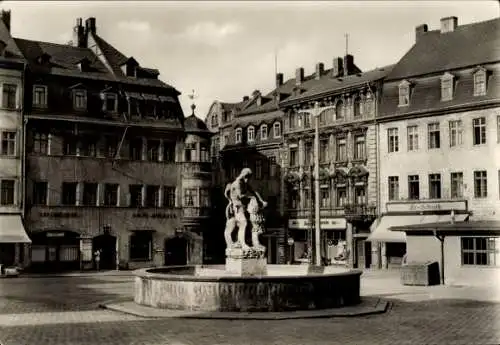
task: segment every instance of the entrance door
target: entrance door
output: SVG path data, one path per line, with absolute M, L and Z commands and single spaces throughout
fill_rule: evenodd
M 372 256 L 371 242 L 367 241 L 363 241 L 364 243 L 365 262 L 365 268 L 370 268 L 371 266 Z
M 169 266 L 187 265 L 187 250 L 188 242 L 185 238 L 181 237 L 174 237 L 165 241 L 165 248 L 164 252 L 165 256 L 165 266 Z
M 92 248 L 94 254 L 97 250 L 101 250 L 100 259 L 100 269 L 105 270 L 111 270 L 116 268 L 116 237 L 109 234 L 104 234 L 98 236 L 93 239 Z

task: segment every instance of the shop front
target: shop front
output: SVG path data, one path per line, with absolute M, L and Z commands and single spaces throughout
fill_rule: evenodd
M 462 222 L 469 216 L 468 206 L 466 200 L 442 200 L 438 201 L 432 200 L 430 201 L 404 201 L 390 202 L 386 204 L 386 212 L 375 221 L 370 228 L 371 232 L 366 241 L 371 242 L 372 254 L 372 263 L 375 268 L 389 269 L 394 268 L 399 268 L 404 261 L 407 254 L 407 237 L 404 231 L 391 231 L 392 228 L 435 223 L 450 223 L 451 221 Z
M 76 232 L 67 230 L 47 230 L 32 234 L 31 259 L 31 270 L 36 271 L 48 272 L 59 271 L 76 270 L 80 269 L 80 234 Z
M 32 242 L 25 230 L 20 214 L 4 214 L 0 216 L 0 265 L 5 267 L 12 266 L 24 266 L 26 261 L 27 245 Z

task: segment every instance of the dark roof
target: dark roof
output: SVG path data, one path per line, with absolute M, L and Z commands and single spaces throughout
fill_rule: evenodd
M 211 133 L 208 129 L 206 125 L 203 120 L 202 120 L 193 114 L 184 119 L 184 127 L 187 132 L 204 133 Z
M 280 110 L 275 110 L 265 113 L 261 113 L 241 116 L 241 115 L 233 119 L 232 124 L 231 122 L 233 128 L 241 127 L 244 128 L 248 126 L 252 125 L 256 127 L 260 126 L 261 124 L 265 124 L 272 125 L 276 121 L 282 118 L 284 113 Z
M 267 94 L 261 95 L 262 101 L 260 107 L 257 102 L 257 97 L 252 97 L 247 101 L 243 102 L 242 108 L 238 115 L 262 113 L 273 111 L 278 109 L 278 105 L 275 101 L 274 95 L 279 92 L 282 96 L 288 97 L 292 92 L 295 85 L 295 80 L 296 79 L 292 78 L 283 83 L 280 87 L 276 88 Z
M 421 35 L 418 40 L 396 65 L 387 77 L 387 80 L 402 79 L 420 75 L 428 74 L 451 70 L 491 62 L 500 61 L 500 17 L 492 20 L 464 25 L 459 26 L 452 32 L 445 33 L 441 34 L 439 30 L 430 31 Z
M 121 67 L 124 63 L 128 61 L 129 58 L 127 57 L 115 48 L 102 38 L 95 33 L 93 36 L 96 43 L 103 54 L 107 61 L 109 61 L 111 67 L 113 71 L 116 76 L 124 77 L 123 71 L 122 71 Z
M 229 112 L 236 108 L 240 107 L 243 103 L 244 102 L 232 103 L 220 102 L 220 104 L 223 110 Z

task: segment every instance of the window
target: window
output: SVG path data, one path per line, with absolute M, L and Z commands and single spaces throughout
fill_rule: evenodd
M 76 137 L 72 136 L 68 136 L 64 138 L 63 139 L 63 153 L 64 155 L 68 155 L 75 156 L 77 153 L 77 142 Z
M 290 113 L 288 119 L 289 117 L 289 129 L 291 130 L 295 129 L 298 125 L 297 120 L 298 115 L 294 113 Z
M 336 151 L 337 149 L 336 156 L 337 156 L 336 159 L 338 161 L 346 161 L 347 159 L 347 154 L 346 139 L 344 138 L 340 138 L 337 140 L 337 144 Z
M 430 123 L 432 124 L 428 124 L 428 148 L 431 149 L 436 149 L 440 148 L 440 134 L 439 123 Z
M 142 207 L 143 203 L 142 202 L 142 197 L 143 191 L 142 193 L 143 186 L 141 185 L 129 185 L 130 203 L 129 201 L 130 207 Z
M 354 106 L 354 117 L 360 117 L 362 114 L 361 99 L 359 97 L 355 97 L 357 98 L 354 101 L 353 108 Z
M 464 194 L 463 193 L 464 188 L 463 183 L 463 173 L 461 172 L 455 172 L 451 173 L 451 198 L 454 199 L 459 198 L 463 198 Z
M 33 90 L 33 106 L 39 108 L 43 108 L 47 107 L 47 87 L 42 85 L 34 85 Z
M 210 207 L 210 190 L 206 188 L 202 188 L 201 190 L 200 188 L 200 206 L 203 207 Z
M 15 156 L 16 152 L 16 132 L 14 131 L 4 131 L 0 134 L 2 134 L 2 140 L 1 138 L 2 143 L 1 148 L 1 155 L 14 156 Z
M 321 188 L 320 201 L 320 207 L 323 208 L 330 208 L 330 192 L 328 188 Z
M 242 130 L 243 129 L 240 128 L 236 129 L 235 134 L 235 143 L 237 144 L 242 142 Z
M 197 206 L 197 189 L 184 189 L 184 205 L 182 206 L 189 206 L 194 207 L 192 206 Z
M 418 126 L 408 126 L 407 129 L 407 147 L 408 151 L 414 151 L 418 150 Z
M 2 91 L 2 106 L 3 108 L 12 109 L 16 109 L 17 105 L 17 85 L 13 84 L 3 84 Z
M 299 206 L 299 194 L 298 190 L 294 189 L 293 188 L 290 192 L 289 204 L 289 208 L 293 209 L 297 209 Z
M 269 156 L 269 162 L 270 170 L 269 168 L 270 177 L 274 178 L 275 177 L 277 176 L 277 169 L 276 158 L 275 156 L 271 156 L 270 158 Z
M 96 206 L 97 204 L 98 183 L 84 183 L 83 186 L 83 197 L 82 204 L 85 205 L 92 206 Z
M 42 154 L 48 154 L 48 135 L 44 133 L 34 133 L 33 136 L 33 147 L 32 151 L 33 153 Z
M 117 138 L 112 136 L 105 136 L 104 141 L 104 148 L 103 155 L 106 157 L 113 158 L 116 156 L 119 143 Z
M 175 162 L 175 152 L 176 146 L 175 142 L 164 141 L 163 144 L 163 161 L 168 162 Z
M 449 74 L 450 73 L 445 73 L 445 74 L 441 79 L 441 101 L 447 101 L 452 100 L 453 96 L 453 75 Z
M 91 138 L 85 138 L 87 139 L 83 139 L 80 143 L 80 156 L 91 157 L 95 157 L 97 154 L 97 143 L 95 139 Z
M 146 195 L 145 206 L 150 208 L 159 207 L 159 197 L 160 187 L 158 186 L 149 185 L 147 186 L 146 187 Z
M 63 182 L 62 185 L 62 197 L 61 201 L 62 205 L 76 205 L 77 199 L 77 183 L 75 182 Z
M 298 152 L 297 148 L 290 148 L 289 157 L 289 165 L 292 167 L 294 167 L 298 165 L 298 159 L 297 154 L 298 156 Z
M 196 144 L 194 143 L 186 143 L 185 146 L 184 152 L 185 154 L 184 161 L 187 162 L 191 162 L 196 161 Z
M 439 174 L 429 174 L 429 198 L 432 199 L 440 199 L 441 197 L 441 175 Z
M 355 192 L 355 200 L 354 200 L 356 205 L 364 205 L 366 202 L 366 191 L 364 186 L 355 186 L 354 190 Z
M 131 160 L 142 160 L 142 158 L 143 142 L 141 138 L 134 138 L 136 139 L 131 139 L 129 143 L 129 156 Z
M 148 140 L 147 143 L 147 150 L 148 160 L 151 161 L 155 161 L 155 162 L 159 160 L 159 155 L 160 141 L 158 140 Z
M 399 106 L 407 106 L 409 105 L 410 97 L 410 85 L 407 81 L 403 81 L 399 86 Z
M 418 200 L 420 199 L 419 192 L 419 176 L 417 175 L 409 175 L 408 178 L 408 199 L 413 200 Z
M 48 187 L 48 183 L 46 182 L 34 182 L 33 191 L 33 204 L 38 205 L 47 205 Z
M 344 105 L 342 101 L 338 101 L 335 107 L 336 120 L 340 120 L 344 119 Z
M 164 186 L 164 193 L 163 206 L 168 208 L 172 208 L 175 207 L 175 187 L 166 186 L 165 188 Z
M 207 144 L 205 143 L 200 143 L 200 161 L 203 162 L 210 162 L 209 148 Z
M 500 262 L 500 237 L 461 237 L 461 243 L 462 265 L 469 265 L 492 266 L 499 266 Z
M 217 127 L 218 125 L 218 121 L 217 114 L 213 114 L 211 118 L 211 126 L 213 127 Z
M 473 144 L 476 145 L 485 144 L 486 142 L 486 118 L 484 117 L 480 117 L 482 118 L 477 118 L 473 119 Z
M 398 128 L 390 128 L 387 130 L 388 136 L 388 152 L 398 152 L 399 150 L 399 139 Z
M 311 114 L 307 113 L 303 113 L 305 114 L 302 114 L 301 118 L 303 121 L 303 127 L 305 128 L 309 128 L 311 125 Z
M 355 143 L 354 159 L 365 159 L 366 157 L 366 153 L 365 136 L 363 135 L 356 135 L 354 139 Z
M 482 96 L 486 94 L 486 70 L 482 69 L 480 70 L 474 74 L 474 96 Z
M 135 231 L 130 237 L 130 260 L 141 261 L 147 261 L 152 260 L 152 252 L 153 248 L 152 233 L 149 231 Z
M 336 206 L 339 207 L 344 207 L 347 203 L 347 191 L 345 187 L 338 187 L 337 190 L 337 198 L 336 202 L 337 202 Z
M 105 184 L 104 187 L 104 205 L 107 206 L 118 206 L 118 195 L 119 185 L 117 184 Z
M 224 139 L 222 145 L 222 147 L 224 147 L 229 144 L 229 135 L 227 134 L 225 134 L 223 138 Z
M 449 121 L 449 131 L 450 143 L 450 147 L 455 147 L 463 144 L 463 128 L 462 121 L 460 120 Z
M 255 128 L 252 126 L 250 126 L 247 130 L 247 141 L 249 142 L 253 142 L 255 139 Z
M 397 176 L 389 176 L 388 179 L 388 199 L 391 200 L 398 200 L 399 198 L 399 177 Z
M 267 125 L 262 125 L 260 129 L 260 134 L 261 140 L 266 140 L 268 136 L 268 129 Z
M 3 205 L 14 205 L 15 184 L 15 180 L 9 180 L 5 179 L 7 180 L 1 180 L 0 185 L 1 192 L 0 197 L 0 204 Z
M 75 110 L 83 110 L 87 109 L 87 95 L 85 90 L 74 90 L 73 95 L 73 106 Z
M 310 166 L 314 164 L 314 158 L 313 143 L 311 142 L 307 142 L 305 145 L 305 163 L 304 161 L 305 166 Z
M 107 112 L 117 112 L 117 102 L 117 95 L 112 93 L 106 93 L 104 97 L 104 108 L 103 110 Z
M 329 145 L 328 139 L 322 139 L 320 142 L 320 144 L 319 159 L 321 163 L 326 163 L 328 160 L 328 143 Z
M 487 196 L 487 171 L 474 171 L 474 194 L 475 198 L 486 198 Z
M 262 160 L 258 159 L 255 162 L 255 178 L 258 179 L 262 179 Z

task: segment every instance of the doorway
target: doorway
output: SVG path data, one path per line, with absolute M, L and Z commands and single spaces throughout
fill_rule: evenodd
M 92 243 L 93 254 L 98 250 L 101 250 L 100 257 L 100 270 L 111 270 L 116 268 L 116 237 L 109 234 L 103 234 L 93 238 Z
M 165 240 L 165 247 L 164 251 L 165 259 L 165 266 L 172 266 L 187 265 L 187 257 L 188 241 L 184 237 L 180 236 L 175 236 L 175 237 Z

